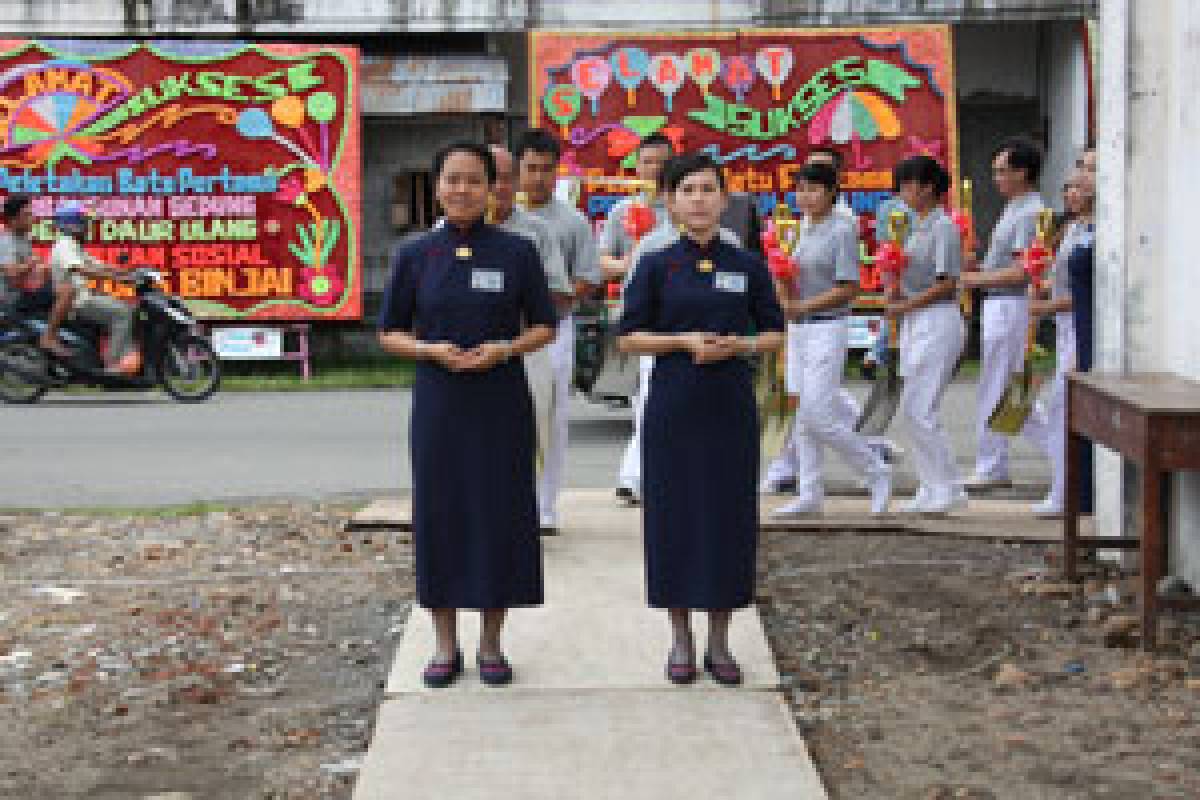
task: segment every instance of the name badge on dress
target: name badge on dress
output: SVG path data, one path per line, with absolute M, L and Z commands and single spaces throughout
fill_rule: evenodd
M 716 272 L 714 278 L 714 286 L 717 290 L 722 291 L 744 294 L 746 292 L 747 280 L 746 275 L 742 273 L 720 272 Z
M 504 272 L 496 270 L 474 269 L 471 274 L 471 288 L 478 291 L 497 292 L 502 292 L 504 289 Z

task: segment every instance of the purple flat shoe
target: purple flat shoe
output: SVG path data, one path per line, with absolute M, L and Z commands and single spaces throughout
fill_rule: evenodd
M 513 671 L 510 664 L 504 656 L 493 659 L 485 659 L 481 657 L 477 660 L 481 680 L 486 686 L 497 687 L 507 685 L 513 681 Z
M 716 683 L 723 686 L 739 686 L 743 681 L 743 676 L 740 666 L 735 662 L 717 663 L 712 660 L 710 655 L 706 654 L 704 660 L 704 667 Z
M 426 687 L 436 689 L 445 688 L 453 684 L 464 671 L 464 660 L 461 652 L 457 652 L 453 660 L 449 661 L 431 661 L 422 674 L 422 680 Z

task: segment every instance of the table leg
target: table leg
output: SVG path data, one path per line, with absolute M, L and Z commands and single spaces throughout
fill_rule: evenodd
M 1142 525 L 1140 553 L 1142 580 L 1142 635 L 1143 649 L 1152 650 L 1156 647 L 1158 607 L 1157 586 L 1165 571 L 1163 485 L 1164 474 L 1152 459 L 1147 459 L 1147 463 L 1141 465 L 1141 515 Z
M 1077 580 L 1078 535 L 1081 477 L 1078 461 L 1081 457 L 1084 444 L 1084 439 L 1068 430 L 1065 461 L 1066 477 L 1065 485 L 1064 532 L 1064 543 L 1063 566 L 1066 580 L 1073 581 Z

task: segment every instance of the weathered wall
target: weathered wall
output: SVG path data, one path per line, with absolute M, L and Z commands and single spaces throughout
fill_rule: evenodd
M 1190 0 L 1162 0 L 1153 4 L 1121 0 L 1103 0 L 1100 21 L 1102 51 L 1098 106 L 1100 137 L 1097 285 L 1098 365 L 1107 370 L 1168 371 L 1200 380 L 1200 358 L 1194 345 L 1200 336 L 1200 315 L 1195 314 L 1196 253 L 1200 247 L 1200 232 L 1194 222 L 1194 210 L 1200 202 L 1200 161 L 1195 148 L 1200 126 L 1194 104 L 1195 78 L 1200 72 L 1200 5 Z M 1171 569 L 1195 585 L 1200 583 L 1200 474 L 1177 476 L 1172 491 Z M 1131 476 L 1111 456 L 1101 465 L 1098 525 L 1107 536 L 1130 531 L 1135 518 L 1130 512 Z
M 886 23 L 901 21 L 937 22 L 952 19 L 965 22 L 983 22 L 1058 19 L 1074 19 L 1095 13 L 1096 0 L 765 0 L 763 14 L 765 23 L 782 25 Z

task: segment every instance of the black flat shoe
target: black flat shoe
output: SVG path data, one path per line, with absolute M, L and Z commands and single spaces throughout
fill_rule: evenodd
M 511 683 L 513 679 L 513 670 L 505 657 L 501 656 L 493 659 L 478 658 L 478 664 L 480 679 L 485 685 L 493 687 L 503 686 Z
M 704 669 L 717 684 L 724 686 L 739 686 L 743 681 L 743 675 L 740 667 L 736 662 L 718 663 L 713 662 L 710 655 L 706 654 L 704 660 Z
M 426 687 L 436 689 L 449 687 L 460 677 L 464 670 L 464 660 L 460 650 L 451 661 L 431 661 L 422 674 L 422 678 Z

